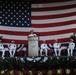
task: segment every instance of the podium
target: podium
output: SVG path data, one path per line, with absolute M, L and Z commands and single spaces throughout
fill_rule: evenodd
M 38 56 L 39 52 L 38 53 L 39 49 L 38 44 L 39 37 L 37 36 L 28 36 L 28 56 Z

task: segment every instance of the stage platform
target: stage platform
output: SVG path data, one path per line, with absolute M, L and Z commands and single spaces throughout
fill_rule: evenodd
M 0 61 L 3 60 L 9 60 L 7 61 L 16 60 L 24 60 L 24 62 L 26 58 L 29 58 L 33 60 L 33 59 L 40 58 L 44 58 L 57 59 L 65 59 L 70 60 L 68 59 L 72 60 L 70 59 L 76 59 L 76 56 L 41 56 L 31 57 L 25 56 L 27 57 L 0 57 Z

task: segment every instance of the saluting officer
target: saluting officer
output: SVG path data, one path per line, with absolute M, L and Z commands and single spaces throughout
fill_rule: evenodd
M 0 52 L 2 52 L 2 57 L 4 57 L 5 53 L 4 45 L 2 44 L 2 40 L 0 40 Z
M 45 55 L 47 56 L 48 48 L 47 49 L 47 44 L 45 43 L 45 39 L 41 45 L 40 50 L 40 54 L 42 57 L 42 52 L 45 51 Z
M 17 46 L 14 42 L 16 41 L 11 41 L 11 44 L 8 45 L 9 49 L 10 56 L 13 57 L 14 57 L 16 50 Z
M 56 56 L 60 56 L 61 50 L 60 45 L 61 47 L 60 43 L 57 42 L 57 39 L 56 39 L 54 44 L 53 45 L 54 51 Z
M 73 56 L 73 51 L 75 47 L 75 42 L 74 44 L 73 39 L 71 39 L 69 43 L 67 51 L 68 51 L 68 56 L 71 56 L 69 55 Z

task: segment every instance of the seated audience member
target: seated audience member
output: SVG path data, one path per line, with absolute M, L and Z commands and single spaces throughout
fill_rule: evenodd
M 11 44 L 8 45 L 9 51 L 11 57 L 14 57 L 16 50 L 17 46 L 14 42 L 16 41 L 11 41 Z
M 68 51 L 68 56 L 73 56 L 73 51 L 75 47 L 75 42 L 74 44 L 73 39 L 71 39 L 69 43 L 67 51 Z
M 46 57 L 48 52 L 47 44 L 46 44 L 44 40 L 40 47 L 40 55 L 42 56 L 43 55 L 42 52 L 45 52 Z
M 60 49 L 61 44 L 56 41 L 58 40 L 55 40 L 55 43 L 53 45 L 54 51 L 56 56 L 60 56 L 61 52 L 61 47 Z
M 31 30 L 29 36 L 37 36 L 34 32 L 34 30 Z
M 2 57 L 4 57 L 5 53 L 4 45 L 2 44 L 2 40 L 0 40 L 0 52 L 2 52 Z

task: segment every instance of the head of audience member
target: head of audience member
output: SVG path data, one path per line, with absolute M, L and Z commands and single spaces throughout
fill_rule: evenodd
M 14 41 L 13 39 L 11 42 L 12 44 L 16 42 Z
M 4 36 L 0 36 L 0 43 L 2 43 L 2 37 Z
M 70 42 L 73 42 L 73 39 L 70 39 Z
M 2 43 L 2 40 L 0 40 L 0 43 Z
M 55 39 L 55 43 L 59 42 L 57 41 L 59 40 Z
M 34 32 L 34 30 L 31 30 L 30 33 L 33 34 Z
M 44 41 L 43 39 L 43 43 L 46 43 L 45 39 Z

